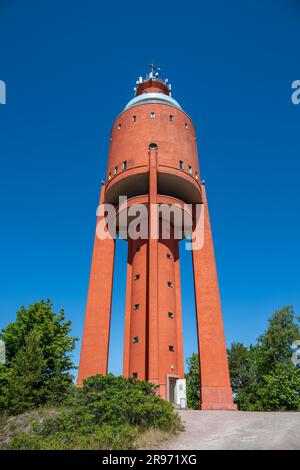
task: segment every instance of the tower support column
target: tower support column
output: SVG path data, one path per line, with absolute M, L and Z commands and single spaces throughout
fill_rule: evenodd
M 111 307 L 114 266 L 115 240 L 110 238 L 102 240 L 98 238 L 96 233 L 95 238 L 91 268 L 87 302 L 79 369 L 78 378 L 78 385 L 82 386 L 83 380 L 88 377 L 98 374 L 106 375 L 108 368 L 109 341 L 110 331 Z M 101 189 L 100 203 L 104 203 L 105 186 L 103 185 Z
M 197 321 L 200 375 L 200 408 L 203 410 L 236 410 L 237 406 L 233 402 L 230 380 L 223 324 L 220 298 L 217 275 L 213 243 L 207 201 L 204 184 L 202 190 L 204 209 L 204 244 L 201 250 L 192 250 L 194 277 L 196 313 Z
M 147 278 L 148 282 L 147 320 L 148 332 L 148 365 L 147 375 L 149 381 L 155 384 L 159 385 L 159 329 L 158 306 L 158 249 L 159 225 L 156 212 L 157 208 L 157 148 L 149 147 L 149 212 L 148 235 L 148 274 Z

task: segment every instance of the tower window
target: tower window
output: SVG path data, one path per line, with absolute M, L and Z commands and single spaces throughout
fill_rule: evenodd
M 189 129 L 189 127 L 188 123 L 185 123 L 185 128 L 188 129 Z
M 192 168 L 189 164 L 188 169 L 189 174 L 192 174 L 193 173 Z
M 169 345 L 169 350 L 170 352 L 174 352 L 174 346 L 173 345 Z
M 118 130 L 122 129 L 121 128 L 121 124 L 122 123 L 118 124 Z
M 132 118 L 132 122 L 136 122 L 136 115 L 133 115 Z
M 167 282 L 168 287 L 172 288 L 173 287 L 173 283 L 170 281 Z
M 140 306 L 140 304 L 134 304 L 134 310 L 139 310 Z
M 149 146 L 149 150 L 157 150 L 158 148 L 157 144 L 155 143 L 150 143 Z
M 137 379 L 138 375 L 137 372 L 133 372 L 131 375 L 131 376 L 133 379 Z
M 179 160 L 179 168 L 182 170 L 184 170 L 184 162 L 181 160 Z
M 195 173 L 195 179 L 198 180 L 198 174 L 196 170 Z
M 114 170 L 114 174 L 115 176 L 118 172 L 118 166 L 115 166 Z
M 133 337 L 133 343 L 138 343 L 139 341 L 139 337 L 137 336 L 135 337 Z
M 173 259 L 172 258 L 172 255 L 170 253 L 166 253 L 168 254 L 166 255 L 169 260 Z
M 152 112 L 150 114 L 150 119 L 155 119 L 155 114 L 156 113 Z
M 139 280 L 140 278 L 140 274 L 136 274 L 134 277 L 135 280 Z
M 109 173 L 108 176 L 108 181 L 112 180 L 111 179 L 111 173 Z
M 122 170 L 125 170 L 127 167 L 127 161 L 123 161 L 122 166 Z
M 170 115 L 169 118 L 170 121 L 173 122 L 174 122 L 174 116 L 172 115 Z
M 168 317 L 171 319 L 175 318 L 174 317 L 174 313 L 172 312 L 168 312 Z

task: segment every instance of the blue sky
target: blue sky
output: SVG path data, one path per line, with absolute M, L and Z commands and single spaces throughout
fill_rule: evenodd
M 253 342 L 266 326 L 266 321 L 274 309 L 292 303 L 299 315 L 300 300 L 299 275 L 300 256 L 299 185 L 300 155 L 300 106 L 293 105 L 290 98 L 292 81 L 300 78 L 299 55 L 300 4 L 295 0 L 209 1 L 163 2 L 150 5 L 146 2 L 52 1 L 0 0 L 0 78 L 7 84 L 7 105 L 0 105 L 0 196 L 1 218 L 0 247 L 0 328 L 13 321 L 17 308 L 43 298 L 51 298 L 57 310 L 62 306 L 72 322 L 75 335 L 81 336 L 83 323 L 95 224 L 95 216 L 101 181 L 105 175 L 110 128 L 115 118 L 133 96 L 133 89 L 137 76 L 146 72 L 150 61 L 155 60 L 172 83 L 174 96 L 194 121 L 197 131 L 201 176 L 205 179 L 212 221 L 227 341 Z M 118 242 L 113 302 L 110 371 L 121 373 L 125 282 L 126 242 Z M 191 262 L 190 253 L 181 250 L 185 357 L 196 350 L 196 336 Z M 79 344 L 74 356 L 77 363 L 79 355 Z

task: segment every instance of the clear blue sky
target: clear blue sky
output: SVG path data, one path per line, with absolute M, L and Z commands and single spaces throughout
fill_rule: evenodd
M 300 106 L 291 104 L 291 82 L 300 78 L 299 53 L 300 4 L 295 0 L 208 1 L 162 2 L 124 2 L 76 1 L 0 0 L 0 79 L 7 83 L 7 104 L 0 107 L 0 196 L 1 218 L 0 247 L 0 328 L 14 320 L 17 308 L 43 298 L 51 298 L 56 308 L 63 307 L 76 335 L 81 338 L 95 225 L 95 215 L 101 180 L 105 175 L 110 128 L 116 116 L 133 96 L 133 89 L 137 76 L 146 72 L 148 63 L 155 59 L 172 83 L 173 95 L 192 118 L 197 129 L 201 175 L 206 181 L 212 220 L 227 341 L 253 342 L 266 326 L 266 321 L 274 309 L 292 303 L 300 314 L 299 266 L 300 262 L 299 172 L 300 168 Z M 111 343 L 110 370 L 121 373 L 124 305 L 126 244 L 122 241 L 117 248 Z M 185 356 L 197 349 L 190 253 L 182 251 L 182 277 Z M 79 344 L 75 354 L 76 363 L 79 356 Z

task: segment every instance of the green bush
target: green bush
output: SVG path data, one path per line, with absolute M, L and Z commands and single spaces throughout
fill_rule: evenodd
M 173 406 L 156 395 L 156 387 L 148 382 L 129 379 L 109 374 L 105 376 L 99 375 L 85 380 L 82 388 L 78 390 L 65 408 L 54 417 L 44 419 L 40 422 L 35 422 L 32 426 L 31 434 L 22 434 L 16 435 L 5 445 L 5 449 L 127 449 L 135 449 L 138 435 L 142 432 L 152 428 L 173 432 L 181 428 L 179 416 L 174 414 Z
M 77 431 L 59 432 L 47 435 L 37 434 L 29 434 L 23 433 L 15 435 L 4 448 L 7 450 L 87 450 L 120 450 L 133 449 L 135 440 L 138 433 L 138 429 L 130 426 L 124 425 L 116 427 L 107 424 L 95 428 L 92 433 L 85 430 L 86 434 Z

